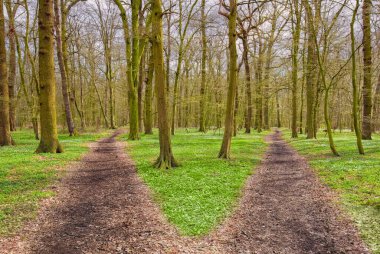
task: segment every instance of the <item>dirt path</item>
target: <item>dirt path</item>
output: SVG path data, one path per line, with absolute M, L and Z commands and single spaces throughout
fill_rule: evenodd
M 279 133 L 270 136 L 268 141 L 272 143 L 262 164 L 254 175 L 248 180 L 244 194 L 237 209 L 231 217 L 211 234 L 201 239 L 180 237 L 174 228 L 167 223 L 156 204 L 152 200 L 148 189 L 138 177 L 132 162 L 124 152 L 124 145 L 114 139 L 121 132 L 116 132 L 112 137 L 99 141 L 91 147 L 91 152 L 75 167 L 71 169 L 67 177 L 59 184 L 57 196 L 44 205 L 35 221 L 30 222 L 17 237 L 0 242 L 0 252 L 7 253 L 52 253 L 56 254 L 87 253 L 292 253 L 368 253 L 351 223 L 340 214 L 333 204 L 334 198 L 328 190 L 320 184 L 304 160 L 281 139 Z
M 277 132 L 266 139 L 271 143 L 264 160 L 255 173 L 248 181 L 244 195 L 236 212 L 216 233 L 217 238 L 225 240 L 224 249 L 231 253 L 282 253 L 301 254 L 310 253 L 369 253 L 351 222 L 344 216 L 334 204 L 337 199 L 329 189 L 321 184 L 304 159 L 293 150 L 281 137 L 281 133 Z

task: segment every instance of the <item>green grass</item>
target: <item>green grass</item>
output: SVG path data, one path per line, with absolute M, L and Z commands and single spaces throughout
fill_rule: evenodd
M 13 232 L 22 225 L 22 222 L 35 216 L 38 206 L 39 201 L 44 198 L 52 196 L 54 193 L 46 188 L 57 179 L 61 171 L 57 171 L 58 168 L 62 168 L 70 162 L 78 159 L 88 150 L 87 143 L 96 140 L 105 135 L 105 133 L 91 134 L 84 134 L 73 137 L 69 137 L 65 133 L 59 136 L 60 141 L 66 151 L 62 154 L 34 154 L 35 150 L 39 142 L 35 140 L 32 131 L 17 131 L 12 135 L 16 143 L 15 147 L 0 147 L 0 235 L 6 235 Z
M 366 153 L 363 157 L 357 153 L 355 134 L 346 132 L 334 134 L 334 138 L 338 152 L 340 153 L 341 157 L 336 157 L 332 156 L 328 144 L 328 140 L 323 133 L 320 133 L 317 140 L 308 140 L 303 136 L 298 139 L 290 139 L 290 131 L 285 131 L 284 136 L 292 146 L 308 159 L 312 167 L 315 168 L 323 181 L 340 194 L 342 202 L 359 227 L 362 237 L 368 244 L 374 253 L 380 253 L 380 136 L 375 134 L 372 141 L 363 141 Z
M 232 140 L 232 159 L 229 161 L 217 159 L 218 152 L 221 144 L 222 136 L 211 132 L 206 134 L 200 133 L 193 129 L 188 133 L 184 130 L 178 130 L 172 140 L 174 156 L 181 166 L 167 171 L 159 171 L 151 166 L 159 154 L 158 135 L 143 135 L 141 141 L 130 141 L 127 149 L 136 163 L 139 174 L 152 190 L 164 213 L 170 222 L 176 226 L 183 235 L 192 236 L 198 236 L 207 234 L 219 223 L 223 220 L 233 208 L 249 175 L 253 173 L 253 168 L 258 164 L 266 147 L 263 138 L 267 133 L 246 135 L 240 134 Z

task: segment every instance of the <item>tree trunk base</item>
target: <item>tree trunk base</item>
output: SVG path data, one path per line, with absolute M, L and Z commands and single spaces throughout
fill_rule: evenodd
M 140 137 L 138 133 L 130 133 L 128 139 L 131 140 L 140 140 Z
M 177 163 L 172 155 L 168 156 L 164 156 L 167 158 L 165 158 L 161 156 L 158 158 L 157 159 L 155 163 L 154 162 L 154 167 L 158 169 L 163 169 L 165 170 L 177 167 L 180 165 Z
M 63 153 L 63 148 L 59 142 L 58 141 L 58 140 L 50 144 L 45 144 L 45 143 L 41 141 L 35 153 Z

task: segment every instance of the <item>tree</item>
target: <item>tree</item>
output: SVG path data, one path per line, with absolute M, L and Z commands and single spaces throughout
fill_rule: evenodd
M 64 61 L 62 49 L 62 42 L 61 27 L 60 12 L 60 8 L 58 0 L 54 0 L 55 27 L 56 37 L 56 45 L 57 55 L 59 66 L 61 78 L 62 93 L 63 97 L 65 111 L 66 121 L 68 127 L 69 135 L 72 136 L 74 135 L 74 122 L 72 118 L 70 103 L 70 100 L 68 92 L 68 87 L 67 74 L 66 67 Z
M 298 80 L 298 56 L 299 46 L 301 27 L 301 10 L 300 5 L 298 0 L 292 0 L 291 6 L 292 18 L 292 76 L 292 123 L 291 127 L 292 131 L 292 138 L 298 138 L 297 127 L 297 102 Z
M 306 87 L 307 110 L 306 115 L 306 124 L 307 138 L 309 139 L 316 138 L 316 128 L 314 119 L 315 103 L 317 80 L 318 73 L 314 72 L 317 67 L 316 44 L 315 45 L 316 40 L 314 37 L 316 33 L 312 32 L 316 30 L 314 22 L 316 22 L 310 5 L 307 0 L 302 0 L 304 6 L 306 11 L 307 23 L 307 54 Z
M 199 125 L 200 123 L 199 130 L 200 132 L 204 132 L 206 131 L 206 127 L 205 125 L 206 121 L 205 116 L 205 111 L 206 113 L 205 107 L 206 101 L 205 103 L 206 77 L 206 68 L 207 52 L 207 48 L 206 27 L 206 19 L 205 4 L 205 0 L 202 0 L 201 5 L 201 30 L 202 44 L 202 48 L 201 79 L 200 100 L 200 106 Z
M 138 78 L 139 74 L 139 69 L 141 57 L 140 52 L 140 42 L 139 19 L 139 12 L 141 4 L 141 0 L 131 0 L 132 16 L 132 44 L 131 67 L 131 79 L 128 92 L 129 106 L 130 130 L 129 139 L 134 140 L 139 139 L 139 126 L 138 103 L 138 92 L 139 82 Z
M 78 3 L 85 0 L 60 0 L 60 21 L 58 16 L 55 21 L 57 30 L 59 28 L 56 32 L 57 37 L 57 56 L 59 63 L 61 78 L 62 92 L 65 109 L 66 121 L 67 126 L 70 136 L 75 135 L 75 127 L 73 118 L 72 113 L 72 107 L 71 102 L 74 100 L 72 91 L 70 94 L 70 84 L 68 76 L 70 74 L 69 67 L 69 56 L 67 43 L 68 39 L 66 24 L 67 22 L 67 18 L 72 8 Z M 56 5 L 58 9 L 58 2 L 56 2 Z M 57 15 L 57 13 L 54 14 Z
M 371 20 L 372 0 L 363 0 L 363 48 L 363 84 L 362 94 L 363 102 L 362 128 L 362 138 L 365 140 L 372 140 L 371 132 L 372 126 L 371 122 L 372 116 L 372 57 L 371 34 Z
M 189 35 L 187 33 L 192 17 L 193 17 L 196 5 L 198 2 L 198 0 L 189 1 L 190 6 L 187 18 L 184 22 L 183 18 L 184 14 L 183 10 L 183 6 L 184 0 L 178 0 L 179 8 L 179 12 L 178 29 L 179 37 L 178 56 L 177 65 L 175 75 L 173 93 L 173 97 L 171 121 L 171 132 L 173 136 L 175 132 L 176 115 L 179 80 L 182 70 L 183 59 L 184 55 L 196 33 L 195 31 Z
M 15 30 L 15 16 L 19 5 L 17 4 L 12 5 L 11 0 L 6 0 L 6 6 L 8 17 L 8 27 L 9 49 L 9 77 L 8 82 L 10 103 L 9 107 L 10 121 L 10 130 L 15 132 L 16 128 L 16 119 L 15 112 L 16 100 L 15 95 L 16 73 L 16 53 Z
M 116 32 L 116 25 L 117 27 L 116 18 L 116 14 L 113 8 L 109 5 L 105 15 L 101 7 L 101 2 L 96 1 L 97 9 L 97 13 L 99 21 L 100 29 L 101 40 L 103 45 L 104 55 L 106 84 L 106 97 L 108 97 L 109 103 L 108 102 L 109 107 L 110 125 L 111 130 L 116 128 L 115 120 L 114 93 L 114 75 L 112 61 L 112 54 Z
M 251 4 L 248 4 L 248 14 L 245 14 L 241 19 L 239 16 L 237 17 L 238 21 L 239 31 L 238 35 L 242 42 L 243 47 L 242 60 L 244 65 L 245 73 L 245 94 L 246 98 L 245 127 L 245 133 L 251 133 L 251 129 L 253 112 L 252 100 L 251 77 L 251 70 L 249 62 L 249 43 L 248 38 L 249 34 L 255 27 L 252 21 L 253 14 L 255 10 L 251 10 Z
M 10 127 L 9 106 L 9 94 L 8 79 L 7 62 L 5 40 L 5 23 L 3 6 L 4 6 L 3 0 L 0 0 L 0 146 L 8 146 L 13 144 Z
M 166 97 L 167 95 L 165 77 L 165 73 L 163 51 L 163 45 L 162 10 L 162 5 L 161 0 L 151 0 L 152 18 L 152 47 L 154 67 L 155 77 L 155 86 L 157 97 L 158 122 L 159 132 L 160 154 L 155 163 L 155 166 L 160 169 L 169 169 L 178 166 L 178 165 L 174 158 L 171 145 L 171 140 L 168 113 L 167 101 Z
M 364 154 L 364 149 L 362 143 L 362 135 L 361 130 L 359 124 L 358 110 L 359 104 L 358 88 L 357 81 L 357 72 L 356 61 L 355 38 L 355 33 L 354 28 L 356 17 L 358 11 L 359 5 L 359 0 L 356 0 L 356 3 L 355 8 L 353 12 L 352 19 L 350 25 L 351 50 L 352 58 L 352 72 L 351 76 L 352 80 L 352 94 L 353 98 L 352 107 L 353 123 L 357 141 L 358 152 L 361 154 Z
M 152 131 L 153 123 L 152 105 L 153 93 L 153 85 L 152 87 L 154 72 L 154 64 L 152 52 L 151 51 L 149 55 L 148 68 L 148 73 L 146 78 L 145 87 L 145 103 L 144 107 L 145 111 L 144 124 L 145 134 L 153 134 L 153 129 Z
M 39 96 L 40 106 L 40 115 L 41 137 L 40 143 L 36 151 L 38 153 L 60 153 L 64 151 L 58 140 L 57 127 L 56 102 L 56 89 L 54 63 L 54 37 L 53 33 L 54 29 L 54 23 L 53 0 L 39 0 L 38 15 L 39 61 L 39 78 L 40 92 Z
M 235 99 L 237 87 L 237 52 L 236 43 L 237 35 L 236 31 L 237 21 L 237 4 L 236 0 L 229 0 L 229 6 L 224 5 L 224 1 L 220 1 L 220 8 L 219 13 L 223 15 L 228 18 L 228 27 L 229 49 L 229 85 L 228 90 L 226 111 L 225 122 L 225 127 L 223 139 L 220 151 L 218 156 L 219 158 L 228 159 L 230 158 L 230 151 L 233 132 L 234 114 L 235 103 Z

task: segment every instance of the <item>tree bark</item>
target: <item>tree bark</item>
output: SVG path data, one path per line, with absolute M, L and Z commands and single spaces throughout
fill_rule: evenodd
M 153 129 L 152 131 L 153 123 L 152 105 L 153 95 L 153 87 L 152 87 L 154 72 L 154 65 L 152 51 L 149 56 L 148 71 L 148 72 L 145 83 L 146 84 L 145 89 L 145 107 L 144 105 L 145 113 L 144 121 L 145 127 L 145 134 L 153 134 Z
M 206 68 L 207 48 L 206 27 L 206 21 L 205 4 L 205 0 L 202 0 L 201 7 L 201 27 L 202 45 L 202 49 L 201 70 L 201 79 L 200 100 L 200 105 L 199 126 L 199 131 L 202 132 L 206 132 L 206 127 L 205 112 L 206 112 L 205 108 L 206 100 L 205 96 L 206 84 Z
M 228 26 L 229 30 L 228 34 L 229 42 L 229 57 L 230 61 L 229 64 L 229 85 L 228 90 L 226 111 L 225 122 L 225 129 L 222 143 L 218 158 L 229 159 L 230 157 L 230 151 L 233 132 L 234 115 L 235 99 L 237 87 L 237 73 L 238 69 L 237 62 L 237 53 L 236 42 L 237 36 L 236 32 L 237 14 L 237 4 L 236 0 L 230 0 L 229 12 L 228 19 Z
M 292 46 L 292 126 L 291 124 L 292 130 L 292 138 L 298 138 L 297 125 L 297 104 L 298 82 L 298 56 L 300 36 L 301 26 L 301 13 L 299 9 L 299 0 L 293 0 L 292 7 L 294 13 L 295 19 L 292 24 L 292 33 L 293 37 Z
M 132 8 L 132 44 L 131 67 L 131 83 L 129 87 L 129 119 L 130 127 L 129 140 L 136 140 L 140 139 L 139 132 L 138 104 L 138 90 L 139 82 L 138 81 L 139 67 L 140 62 L 139 57 L 139 53 L 140 39 L 139 32 L 140 34 L 139 27 L 139 13 L 141 2 L 141 0 L 131 1 Z
M 19 5 L 15 5 L 12 8 L 12 4 L 10 0 L 6 0 L 6 7 L 8 15 L 8 27 L 9 49 L 9 75 L 8 79 L 9 95 L 10 104 L 9 106 L 10 128 L 11 132 L 16 130 L 16 111 L 15 113 L 16 107 L 15 89 L 16 79 L 16 54 L 15 31 L 15 14 Z
M 257 130 L 260 134 L 262 132 L 263 122 L 263 96 L 262 92 L 263 80 L 262 76 L 263 74 L 262 66 L 263 68 L 263 60 L 264 48 L 261 37 L 260 39 L 259 37 L 259 42 L 258 55 L 256 69 L 256 78 L 257 82 L 256 87 L 256 127 Z
M 151 0 L 152 16 L 152 46 L 155 76 L 155 83 L 157 98 L 158 121 L 159 131 L 160 154 L 156 161 L 155 166 L 160 169 L 169 169 L 178 166 L 174 158 L 171 145 L 171 140 L 168 113 L 168 106 L 167 108 L 165 73 L 163 51 L 163 44 L 162 40 L 163 36 L 162 19 L 162 5 L 161 0 Z
M 56 34 L 57 46 L 57 55 L 60 68 L 62 87 L 62 92 L 65 110 L 66 118 L 66 122 L 70 136 L 75 135 L 75 126 L 72 113 L 72 108 L 70 95 L 69 90 L 70 92 L 70 87 L 68 75 L 69 75 L 69 67 L 68 60 L 69 62 L 67 43 L 67 32 L 66 28 L 67 16 L 70 10 L 66 8 L 66 3 L 64 0 L 60 0 L 60 17 L 58 12 L 54 14 L 59 17 L 56 17 L 56 21 L 54 22 L 58 24 Z M 58 6 L 58 1 L 55 1 L 55 5 Z
M 316 47 L 315 42 L 313 29 L 314 23 L 313 25 L 314 19 L 313 14 L 310 6 L 307 0 L 302 0 L 306 11 L 307 23 L 307 60 L 306 83 L 306 95 L 307 105 L 306 120 L 307 138 L 310 139 L 316 138 L 315 128 L 314 123 L 314 116 L 315 100 L 316 92 L 315 94 L 316 87 L 317 75 L 315 70 L 317 69 Z
M 53 0 L 39 0 L 38 18 L 39 46 L 39 74 L 40 92 L 39 96 L 40 106 L 40 115 L 41 137 L 40 143 L 36 151 L 38 153 L 61 153 L 63 150 L 58 140 L 57 128 L 56 103 L 56 89 L 54 63 L 54 23 Z
M 72 136 L 74 135 L 74 123 L 72 118 L 70 101 L 68 92 L 67 75 L 62 50 L 62 39 L 60 27 L 61 27 L 60 20 L 60 14 L 58 0 L 54 0 L 55 23 L 56 41 L 56 46 L 58 62 L 60 70 L 61 80 L 62 92 L 65 112 L 67 127 L 68 127 L 69 135 Z M 63 6 L 61 6 L 61 8 L 66 8 Z
M 358 110 L 359 106 L 358 85 L 357 84 L 356 61 L 355 38 L 355 33 L 354 29 L 356 16 L 359 8 L 359 0 L 356 0 L 356 6 L 353 12 L 352 21 L 351 19 L 350 28 L 351 50 L 352 70 L 352 74 L 351 79 L 352 77 L 353 98 L 352 111 L 353 119 L 353 123 L 357 141 L 357 146 L 359 154 L 364 154 L 364 149 L 362 143 L 362 135 L 361 130 L 359 124 Z
M 362 92 L 363 104 L 362 127 L 362 138 L 365 140 L 372 140 L 372 127 L 371 123 L 372 119 L 372 57 L 371 34 L 371 20 L 372 0 L 363 0 L 363 55 L 363 62 L 364 66 L 363 73 L 363 87 Z
M 245 73 L 246 93 L 246 105 L 247 103 L 245 122 L 245 133 L 248 133 L 247 134 L 251 133 L 252 115 L 252 101 L 251 80 L 251 73 L 248 56 L 249 49 L 248 46 L 248 36 L 249 35 L 245 34 L 242 36 L 243 48 L 243 60 L 245 69 Z
M 11 134 L 10 124 L 9 105 L 9 93 L 8 80 L 7 59 L 6 55 L 5 34 L 5 23 L 3 6 L 4 6 L 3 0 L 0 0 L 0 146 L 8 146 L 13 144 Z

